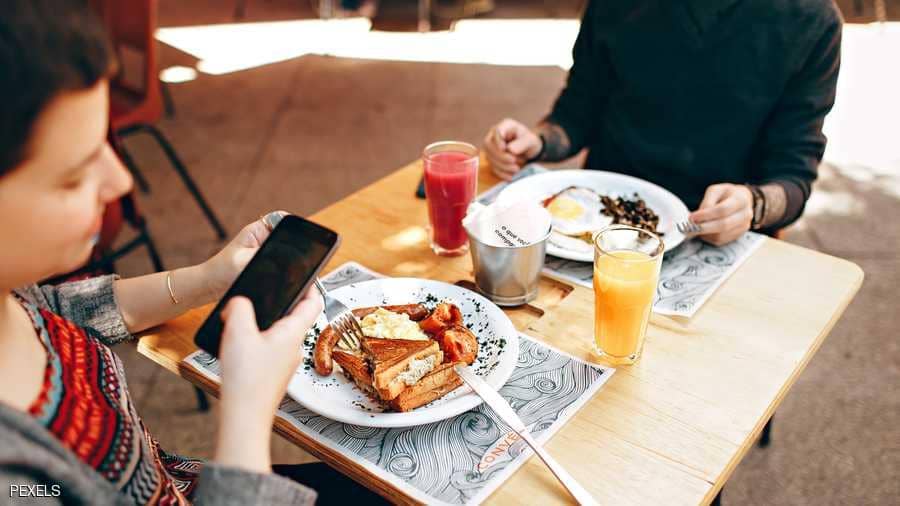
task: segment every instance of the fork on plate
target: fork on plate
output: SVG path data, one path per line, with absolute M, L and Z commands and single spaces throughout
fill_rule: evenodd
M 691 237 L 699 234 L 702 230 L 702 226 L 699 224 L 693 222 L 693 221 L 689 219 L 684 221 L 678 222 L 676 225 L 676 229 L 682 234 L 686 237 Z
M 344 348 L 352 351 L 360 348 L 360 342 L 364 335 L 359 323 L 351 310 L 338 300 L 330 296 L 325 288 L 317 277 L 314 281 L 316 286 L 322 295 L 324 300 L 324 311 L 329 324 L 340 335 L 338 345 Z

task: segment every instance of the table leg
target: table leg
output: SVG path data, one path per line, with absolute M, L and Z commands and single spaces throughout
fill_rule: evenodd
M 759 440 L 757 444 L 761 448 L 765 448 L 770 445 L 771 431 L 771 427 L 773 422 L 774 414 L 767 422 L 762 431 Z

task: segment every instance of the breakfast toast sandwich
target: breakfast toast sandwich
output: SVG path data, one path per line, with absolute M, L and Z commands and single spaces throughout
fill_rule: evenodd
M 432 402 L 461 386 L 463 382 L 453 368 L 457 363 L 472 364 L 478 352 L 477 338 L 463 323 L 462 315 L 458 307 L 451 303 L 441 302 L 432 312 L 417 304 L 354 309 L 354 317 L 365 319 L 373 314 L 378 317 L 371 327 L 360 340 L 357 349 L 336 346 L 340 337 L 338 332 L 329 326 L 319 335 L 314 352 L 316 371 L 323 375 L 331 374 L 332 359 L 341 367 L 343 374 L 374 400 L 392 411 L 407 412 Z M 382 313 L 404 314 L 421 337 L 412 336 L 417 332 L 399 332 L 388 324 L 398 319 Z
M 409 386 L 415 385 L 422 378 L 443 362 L 443 353 L 437 343 L 431 339 L 419 340 L 364 338 L 361 342 L 362 350 L 368 357 L 372 379 L 372 385 L 382 400 L 389 401 L 393 399 L 402 391 Z
M 355 382 L 360 389 L 371 396 L 378 397 L 372 383 L 372 377 L 368 360 L 361 353 L 345 351 L 340 349 L 334 349 L 332 356 L 333 360 L 338 363 L 343 370 L 345 375 Z
M 400 412 L 407 412 L 440 398 L 462 385 L 463 381 L 453 368 L 459 362 L 441 364 L 422 378 L 419 382 L 404 389 L 393 399 L 389 403 L 391 408 Z

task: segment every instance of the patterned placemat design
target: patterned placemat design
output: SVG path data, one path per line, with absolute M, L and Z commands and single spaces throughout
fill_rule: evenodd
M 532 451 L 484 404 L 458 416 L 439 422 L 410 428 L 378 429 L 340 423 L 318 415 L 286 396 L 279 407 L 278 415 L 306 434 L 361 464 L 378 477 L 400 488 L 413 498 L 429 504 L 478 504 L 487 497 L 524 463 Z M 613 369 L 590 365 L 521 334 L 518 363 L 509 380 L 500 391 L 539 442 L 545 441 L 597 392 L 613 373 Z M 331 289 L 381 276 L 356 263 L 346 263 L 322 279 L 327 289 Z M 197 370 L 215 380 L 219 380 L 219 368 L 215 359 L 201 350 L 185 360 Z
M 696 239 L 686 241 L 664 255 L 656 299 L 653 309 L 658 314 L 687 317 L 691 317 L 721 285 L 763 242 L 765 236 L 752 232 L 746 232 L 743 236 L 728 245 L 717 247 Z M 547 255 L 543 274 L 553 278 L 592 288 L 593 264 L 575 261 Z M 486 205 L 494 201 L 500 193 L 511 182 L 502 182 L 478 196 L 478 201 Z M 513 181 L 549 170 L 537 164 L 531 164 L 515 175 Z
M 691 317 L 732 273 L 762 244 L 764 236 L 753 232 L 746 232 L 743 236 L 728 245 L 717 247 L 699 240 L 688 240 L 664 255 L 654 308 L 654 313 L 677 316 Z M 548 256 L 545 265 L 544 273 L 550 277 L 592 288 L 593 264 L 580 262 Z

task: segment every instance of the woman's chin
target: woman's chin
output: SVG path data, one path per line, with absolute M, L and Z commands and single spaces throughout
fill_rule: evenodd
M 75 271 L 85 266 L 91 258 L 92 253 L 96 244 L 96 239 L 90 239 L 77 254 L 72 255 L 71 259 L 63 270 L 56 275 L 64 274 Z

